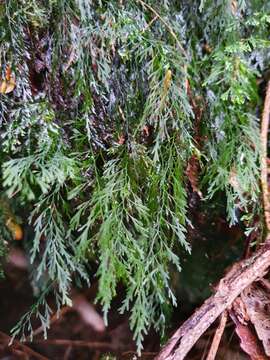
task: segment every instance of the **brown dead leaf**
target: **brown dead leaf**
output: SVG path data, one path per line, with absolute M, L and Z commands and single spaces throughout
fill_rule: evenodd
M 239 296 L 238 298 L 236 298 L 232 305 L 232 306 L 234 313 L 234 314 L 239 322 L 244 325 L 247 325 L 250 319 L 247 313 L 246 307 L 243 301 Z
M 7 82 L 8 81 L 4 80 L 0 83 L 0 92 L 1 94 L 5 94 L 6 92 L 7 86 Z
M 6 70 L 6 74 L 5 74 L 7 82 L 8 81 L 10 81 L 11 77 L 11 69 L 10 65 L 7 65 Z
M 72 64 L 76 58 L 76 54 L 74 46 L 72 46 L 70 52 L 68 60 L 66 64 L 64 65 L 63 70 L 65 72 L 67 71 Z
M 202 48 L 203 52 L 207 54 L 211 54 L 213 50 L 211 46 L 207 43 L 204 43 L 202 46 Z
M 241 187 L 237 177 L 237 172 L 235 167 L 232 167 L 230 171 L 229 178 L 229 183 L 236 191 L 238 191 L 236 190 L 241 191 Z
M 124 134 L 121 134 L 118 139 L 118 144 L 120 145 L 124 145 L 126 141 L 126 138 Z
M 148 125 L 144 125 L 143 130 L 143 134 L 147 137 L 151 136 L 150 135 L 150 127 Z
M 5 79 L 0 82 L 0 93 L 3 94 L 7 94 L 13 91 L 14 89 L 16 84 L 15 80 L 15 76 L 10 76 L 10 80 L 9 81 Z
M 238 5 L 237 0 L 232 0 L 231 3 L 231 11 L 234 16 L 237 14 L 238 9 Z
M 267 360 L 268 358 L 264 353 L 264 351 L 262 346 L 259 340 L 258 340 L 256 336 L 249 327 L 248 325 L 241 324 L 238 319 L 233 309 L 231 309 L 229 313 L 232 319 L 236 326 L 235 330 L 240 340 L 240 345 L 243 350 L 243 351 L 249 355 L 251 360 Z
M 245 304 L 250 320 L 253 324 L 255 328 L 257 335 L 262 342 L 265 351 L 269 358 L 270 356 L 270 294 L 269 290 L 262 288 L 255 284 L 253 284 L 245 290 L 241 296 L 242 299 Z
M 12 218 L 8 218 L 5 224 L 7 228 L 8 228 L 11 233 L 14 240 L 21 241 L 23 238 L 23 231 L 21 226 Z
M 6 92 L 5 92 L 6 94 L 12 92 L 14 89 L 16 84 L 15 82 L 15 78 L 16 77 L 12 76 L 10 77 L 10 81 L 8 81 L 7 86 Z
M 200 165 L 198 160 L 196 156 L 194 155 L 192 155 L 188 162 L 187 168 L 186 170 L 186 174 L 190 182 L 193 192 L 195 192 L 200 196 L 198 197 L 202 198 L 202 194 L 200 190 L 199 189 L 199 179 Z

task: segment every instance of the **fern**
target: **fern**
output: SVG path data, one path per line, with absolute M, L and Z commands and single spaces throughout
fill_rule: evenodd
M 239 221 L 239 211 L 248 233 L 253 227 L 251 219 L 261 214 L 259 178 L 260 168 L 259 122 L 260 102 L 258 78 L 263 76 L 268 65 L 269 31 L 269 4 L 263 1 L 253 2 L 238 1 L 235 6 L 229 1 L 136 1 L 132 2 L 71 0 L 29 1 L 10 0 L 0 4 L 0 58 L 1 62 L 0 95 L 0 133 L 1 191 L 13 205 L 23 205 L 34 233 L 26 247 L 35 271 L 31 275 L 39 297 L 36 303 L 13 330 L 14 337 L 32 331 L 31 317 L 37 314 L 46 332 L 49 326 L 50 311 L 46 299 L 50 292 L 54 292 L 58 308 L 71 303 L 70 291 L 75 279 L 90 281 L 96 275 L 100 284 L 97 299 L 102 305 L 106 320 L 119 283 L 123 284 L 125 292 L 119 312 L 128 312 L 138 351 L 142 350 L 144 337 L 153 326 L 162 335 L 171 305 L 176 306 L 177 300 L 171 278 L 174 271 L 181 271 L 181 250 L 190 253 L 191 247 L 186 234 L 191 223 L 189 211 L 192 178 L 187 169 L 192 159 L 199 163 L 194 177 L 203 200 L 214 206 L 216 199 L 223 198 L 230 224 Z M 0 214 L 1 244 L 7 247 L 4 237 L 8 234 L 4 217 Z M 8 93 L 5 89 L 9 71 L 15 80 L 15 88 Z M 92 262 L 99 264 L 97 274 L 90 270 Z

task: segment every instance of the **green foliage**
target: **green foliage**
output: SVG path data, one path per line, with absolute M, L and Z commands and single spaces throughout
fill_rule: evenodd
M 40 322 L 43 328 L 44 334 L 44 338 L 47 338 L 47 331 L 50 326 L 49 318 L 50 320 L 50 315 L 52 311 L 48 304 L 46 300 L 46 296 L 51 288 L 49 285 L 44 291 L 40 293 L 37 301 L 31 308 L 28 312 L 24 314 L 20 320 L 12 330 L 13 338 L 22 334 L 21 339 L 23 341 L 27 340 L 25 334 L 28 333 L 30 334 L 30 340 L 32 340 L 33 336 L 32 317 L 35 316 Z
M 100 263 L 98 271 L 99 281 L 99 289 L 98 300 L 101 301 L 106 319 L 111 302 L 116 293 L 117 284 L 121 279 L 127 286 L 127 294 L 120 311 L 130 310 L 131 303 L 131 325 L 138 343 L 139 351 L 143 333 L 147 333 L 148 324 L 153 323 L 158 329 L 165 320 L 163 309 L 166 304 L 166 298 L 170 298 L 175 305 L 176 301 L 170 286 L 168 268 L 170 261 L 180 270 L 179 260 L 172 250 L 174 244 L 183 245 L 189 252 L 190 248 L 185 238 L 185 231 L 184 224 L 185 220 L 186 194 L 181 182 L 182 172 L 181 154 L 172 140 L 170 147 L 163 151 L 163 157 L 158 169 L 152 159 L 146 155 L 146 148 L 134 144 L 131 153 L 121 146 L 110 155 L 115 157 L 104 164 L 102 176 L 98 178 L 90 200 L 79 205 L 78 209 L 71 222 L 74 228 L 79 230 L 80 234 L 76 241 L 77 256 L 81 259 L 85 259 L 88 250 L 92 244 L 98 243 L 99 250 L 98 254 Z M 82 226 L 82 216 L 89 212 L 86 223 Z
M 7 251 L 7 241 L 11 239 L 10 232 L 9 234 L 8 230 L 5 225 L 5 217 L 1 208 L 0 217 L 0 262 L 1 266 L 0 271 L 0 278 L 4 277 L 4 273 L 2 269 L 2 264 L 5 259 L 5 258 Z
M 243 216 L 260 214 L 259 161 L 260 155 L 258 114 L 260 106 L 258 80 L 267 68 L 269 40 L 269 5 L 259 1 L 239 1 L 237 10 L 230 1 L 139 1 L 90 1 L 82 0 L 18 1 L 10 0 L 0 4 L 0 33 L 1 84 L 7 80 L 9 65 L 16 82 L 15 89 L 8 94 L 1 86 L 0 102 L 1 147 L 0 152 L 2 185 L 1 192 L 25 207 L 34 238 L 28 239 L 29 255 L 35 270 L 31 276 L 40 292 L 38 301 L 13 330 L 14 337 L 32 331 L 31 316 L 37 314 L 45 330 L 49 327 L 50 309 L 45 299 L 49 292 L 54 291 L 58 307 L 71 303 L 70 290 L 75 279 L 89 281 L 96 275 L 99 282 L 98 301 L 102 304 L 105 320 L 120 282 L 126 289 L 120 312 L 129 311 L 131 327 L 140 353 L 144 336 L 152 326 L 162 333 L 170 305 L 177 305 L 171 280 L 171 271 L 181 270 L 180 250 L 192 251 L 186 237 L 188 218 L 188 198 L 192 181 L 197 181 L 206 199 L 213 202 L 216 195 L 225 194 L 229 223 L 239 222 L 237 215 L 239 208 Z M 186 171 L 192 157 L 199 163 L 201 172 L 192 180 Z M 88 266 L 96 263 L 99 267 L 95 275 Z M 1 233 L 7 231 L 0 217 Z M 198 114 L 198 105 L 202 108 L 202 118 Z

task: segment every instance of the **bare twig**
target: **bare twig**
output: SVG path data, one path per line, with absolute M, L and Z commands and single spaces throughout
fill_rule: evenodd
M 269 242 L 270 238 L 268 238 L 264 245 L 251 257 L 236 263 L 220 281 L 215 294 L 205 301 L 203 305 L 187 320 L 184 323 L 174 334 L 155 359 L 158 360 L 183 360 L 187 354 L 199 338 L 218 317 L 222 313 L 228 308 L 242 291 L 253 282 L 263 277 L 270 266 L 270 246 Z
M 220 319 L 220 323 L 217 329 L 216 330 L 211 346 L 206 360 L 213 360 L 215 359 L 218 348 L 223 334 L 227 321 L 228 315 L 226 309 L 222 314 Z
M 185 57 L 187 57 L 187 54 L 185 50 L 178 39 L 177 35 L 175 33 L 171 27 L 164 19 L 153 7 L 146 3 L 142 0 L 136 0 L 144 7 L 145 7 L 152 12 L 155 16 L 159 18 L 159 20 L 163 23 L 175 40 L 179 48 Z
M 268 173 L 267 164 L 268 132 L 269 126 L 270 104 L 270 82 L 269 80 L 267 87 L 262 118 L 261 131 L 261 182 L 263 199 L 265 219 L 266 227 L 268 232 L 270 232 L 270 206 L 268 186 Z
M 146 25 L 142 31 L 142 34 L 149 29 L 152 25 L 158 18 L 158 17 L 156 14 L 155 17 Z
M 127 351 L 122 353 L 122 357 L 125 357 L 130 356 L 130 359 L 135 357 L 136 357 L 137 353 L 136 351 Z M 144 358 L 147 357 L 151 357 L 152 360 L 154 358 L 152 357 L 158 353 L 156 352 L 142 352 L 141 356 Z M 133 354 L 133 357 L 132 356 Z
M 85 347 L 93 349 L 103 349 L 116 350 L 116 348 L 114 344 L 110 342 L 95 342 L 79 340 L 59 339 L 50 339 L 44 340 L 46 339 L 42 340 L 34 340 L 33 343 L 36 344 L 50 345 L 61 346 L 81 347 Z
M 27 354 L 33 358 L 39 360 L 49 360 L 48 358 L 36 352 L 26 345 L 16 340 L 13 340 L 13 344 L 9 346 L 11 346 L 11 348 L 20 348 Z M 11 337 L 1 331 L 0 330 L 0 335 L 8 345 L 10 343 Z
M 59 310 L 61 311 L 57 311 L 50 319 L 50 326 L 62 318 L 64 315 L 65 314 L 70 311 L 74 309 L 73 308 L 68 306 L 64 306 L 64 307 Z M 32 337 L 36 336 L 44 331 L 44 329 L 43 324 L 33 331 Z M 28 336 L 27 339 L 28 340 L 30 341 L 30 336 Z

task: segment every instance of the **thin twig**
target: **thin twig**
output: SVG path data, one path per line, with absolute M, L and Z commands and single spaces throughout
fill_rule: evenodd
M 157 352 L 142 352 L 141 355 L 143 357 L 149 356 L 150 358 L 150 355 L 153 359 L 153 356 L 157 354 Z M 131 356 L 132 355 L 136 356 L 137 354 L 137 352 L 135 351 L 126 351 L 122 353 L 122 356 L 126 356 L 125 357 L 129 355 Z
M 267 85 L 266 95 L 264 105 L 261 128 L 261 182 L 263 199 L 264 209 L 265 221 L 268 234 L 270 231 L 270 206 L 268 186 L 268 178 L 267 159 L 268 137 L 269 122 L 270 108 L 270 80 Z
M 208 355 L 206 360 L 214 360 L 216 356 L 221 339 L 227 322 L 228 315 L 226 309 L 222 314 L 220 319 L 220 323 L 217 329 L 216 330 Z
M 158 17 L 156 14 L 155 17 L 146 25 L 142 31 L 142 34 L 149 29 L 152 25 L 158 18 Z
M 33 340 L 33 343 L 36 344 L 50 345 L 61 346 L 83 347 L 85 347 L 93 349 L 103 349 L 103 348 L 111 350 L 116 350 L 116 346 L 112 343 L 108 342 L 95 342 L 79 340 L 59 339 L 50 339 L 44 340 L 46 339 L 42 340 Z
M 50 319 L 50 326 L 59 320 L 68 312 L 73 310 L 73 308 L 68 306 L 64 306 L 64 307 L 59 310 L 61 311 L 57 311 Z M 32 332 L 32 337 L 36 336 L 44 331 L 44 329 L 43 325 L 40 326 Z M 27 341 L 30 341 L 30 336 L 28 336 L 27 339 Z
M 148 8 L 153 14 L 159 18 L 162 23 L 163 23 L 175 40 L 179 48 L 185 57 L 187 57 L 187 54 L 185 50 L 179 41 L 177 36 L 171 27 L 164 19 L 153 7 L 146 3 L 142 0 L 137 0 L 142 6 Z
M 206 300 L 202 306 L 197 310 L 193 314 L 174 334 L 155 359 L 158 360 L 183 360 L 196 342 L 200 337 L 211 325 L 218 317 L 222 313 L 231 306 L 233 302 L 245 288 L 265 275 L 270 267 L 270 245 L 269 243 L 270 237 L 268 237 L 264 245 L 251 257 L 235 264 L 220 281 L 215 294 Z
M 13 344 L 11 345 L 10 346 L 14 348 L 20 348 L 26 353 L 31 356 L 35 359 L 40 360 L 49 360 L 48 358 L 36 352 L 26 345 L 16 340 L 13 340 Z M 6 339 L 7 344 L 9 344 L 11 337 L 1 331 L 0 332 L 0 336 Z

